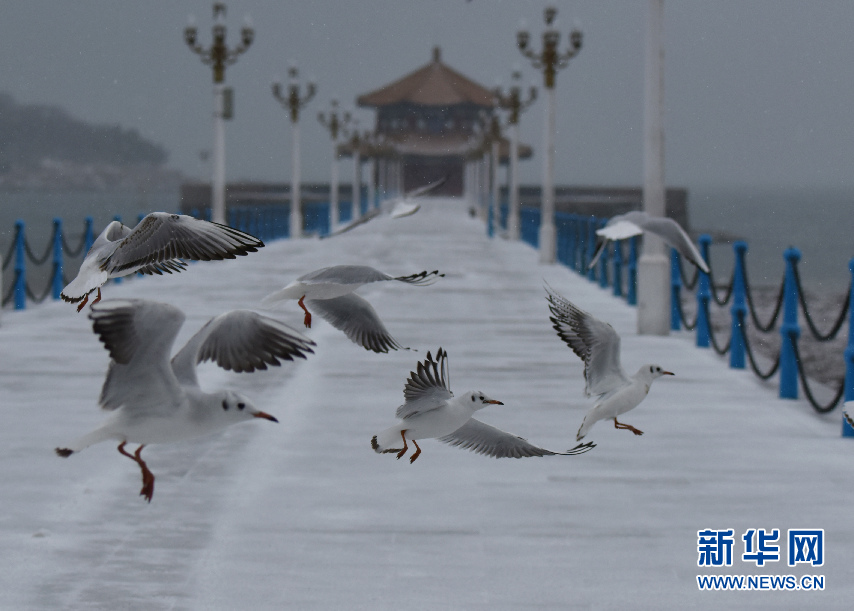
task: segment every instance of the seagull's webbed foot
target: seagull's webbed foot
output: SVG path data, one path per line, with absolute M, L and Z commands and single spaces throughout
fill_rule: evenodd
M 101 300 L 101 289 L 102 288 L 98 287 L 97 292 L 97 297 L 93 300 L 91 305 L 93 305 Z
M 305 295 L 303 295 L 298 302 L 298 305 L 303 309 L 305 313 L 304 320 L 304 324 L 306 328 L 311 328 L 311 323 L 312 317 L 310 312 L 306 308 L 304 303 Z
M 406 430 L 402 430 L 401 432 L 401 436 L 403 440 L 404 446 L 396 455 L 397 459 L 400 459 L 406 452 L 408 448 L 407 441 L 405 437 L 405 434 Z M 417 448 L 417 443 L 416 446 Z M 410 459 L 413 460 L 415 459 Z
M 410 463 L 412 464 L 419 456 L 421 452 L 421 450 L 416 441 L 413 438 L 413 444 L 414 444 L 416 448 L 416 452 L 411 455 L 410 458 Z
M 619 423 L 615 416 L 614 421 L 614 425 L 616 429 L 623 429 L 630 430 L 633 434 L 638 436 L 643 435 L 643 431 L 636 428 L 631 425 L 623 423 Z
M 77 308 L 77 312 L 80 312 L 84 307 L 88 301 L 88 298 L 89 294 L 87 293 L 84 297 L 80 304 L 79 304 Z
M 134 454 L 130 454 L 123 449 L 127 442 L 123 441 L 117 448 L 120 453 L 137 462 L 141 469 L 143 484 L 140 494 L 150 503 L 153 496 L 155 478 L 153 474 L 148 468 L 146 464 L 142 459 L 140 454 L 145 445 L 140 445 Z

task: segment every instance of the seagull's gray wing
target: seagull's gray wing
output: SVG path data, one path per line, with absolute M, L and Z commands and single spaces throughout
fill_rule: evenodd
M 406 199 L 419 197 L 424 195 L 439 188 L 447 181 L 448 177 L 444 176 L 443 178 L 405 193 L 404 198 Z
M 336 265 L 315 270 L 297 278 L 297 281 L 307 285 L 318 284 L 361 285 L 381 281 L 388 281 L 394 278 L 369 266 L 359 265 Z
M 169 397 L 180 392 L 179 384 L 169 364 L 169 357 L 176 337 L 185 319 L 183 312 L 168 304 L 144 300 L 131 299 L 127 300 L 105 300 L 92 305 L 89 317 L 93 322 L 93 329 L 107 349 L 112 359 L 106 379 L 101 392 L 100 403 L 105 410 L 115 410 L 131 398 L 135 404 L 149 403 L 155 407 L 160 397 Z
M 113 252 L 101 265 L 101 269 L 120 276 L 122 272 L 135 271 L 151 264 L 176 259 L 205 260 L 232 259 L 255 251 L 264 245 L 262 241 L 248 234 L 221 224 L 201 220 L 185 215 L 156 212 L 148 215 L 118 244 Z
M 382 211 L 378 208 L 375 208 L 366 213 L 366 214 L 351 222 L 345 226 L 331 233 L 319 236 L 321 240 L 343 234 L 357 227 L 366 223 L 380 215 Z
M 668 217 L 650 217 L 643 225 L 643 230 L 657 235 L 670 246 L 678 251 L 680 255 L 692 263 L 706 273 L 710 271 L 702 256 L 688 235 L 676 221 Z
M 280 359 L 292 361 L 294 357 L 306 358 L 306 353 L 313 353 L 311 347 L 317 345 L 313 341 L 284 323 L 248 310 L 235 310 L 213 318 L 193 336 L 171 361 L 172 368 L 178 381 L 183 385 L 198 385 L 196 374 L 196 365 L 209 359 L 226 370 L 233 370 L 239 373 L 266 369 L 268 365 L 280 366 Z
M 497 458 L 512 458 L 535 457 L 558 455 L 576 455 L 586 452 L 596 446 L 592 443 L 582 444 L 564 453 L 552 451 L 535 446 L 523 438 L 511 434 L 472 418 L 465 424 L 451 434 L 438 438 L 442 442 L 481 454 Z
M 309 310 L 315 312 L 334 327 L 344 332 L 350 340 L 366 349 L 379 353 L 387 353 L 390 349 L 395 350 L 403 348 L 388 332 L 371 304 L 361 297 L 352 293 L 337 298 L 325 299 L 306 300 L 306 304 Z
M 405 403 L 396 409 L 396 418 L 404 419 L 442 407 L 454 396 L 449 387 L 449 376 L 447 358 L 447 353 L 440 347 L 436 354 L 435 361 L 429 351 L 424 361 L 418 363 L 416 371 L 411 371 L 404 388 Z
M 596 230 L 596 234 L 603 239 L 594 256 L 588 265 L 588 269 L 593 268 L 596 264 L 607 246 L 613 241 L 624 240 L 642 234 L 643 230 L 637 223 L 637 217 L 628 216 L 636 213 L 627 213 L 629 214 L 615 216 L 609 220 L 605 227 Z
M 549 307 L 552 314 L 550 319 L 558 335 L 585 363 L 584 376 L 586 381 L 585 396 L 601 395 L 630 382 L 620 363 L 620 338 L 610 324 L 601 321 L 580 309 L 547 286 Z

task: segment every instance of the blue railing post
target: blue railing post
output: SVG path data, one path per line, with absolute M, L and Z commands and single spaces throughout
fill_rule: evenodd
M 622 287 L 623 283 L 622 269 L 623 265 L 622 248 L 622 242 L 618 240 L 613 242 L 613 295 L 617 297 L 622 297 L 623 293 Z
M 637 236 L 632 236 L 629 240 L 629 254 L 627 288 L 627 303 L 633 306 L 637 305 L 637 269 L 638 255 Z
M 588 267 L 586 273 L 588 280 L 592 282 L 596 280 L 597 276 L 595 266 L 589 267 L 590 262 L 592 261 L 596 250 L 596 231 L 598 223 L 596 217 L 592 216 L 588 217 L 587 230 L 587 239 L 586 248 L 587 252 L 586 263 Z
M 567 265 L 573 270 L 577 269 L 576 264 L 577 232 L 577 215 L 573 214 L 568 214 L 567 239 L 567 246 L 568 254 Z
M 116 284 L 120 284 L 124 281 L 122 277 L 117 277 L 112 280 Z M 119 222 L 120 223 L 122 222 L 121 217 L 120 215 L 114 215 L 114 220 Z
M 53 221 L 54 225 L 53 258 L 52 294 L 54 300 L 59 300 L 64 285 L 63 280 L 63 260 L 62 237 L 62 220 L 57 217 Z
M 17 220 L 15 224 L 16 229 L 15 240 L 15 260 L 14 269 L 15 273 L 14 298 L 14 306 L 16 310 L 22 310 L 26 308 L 26 277 L 25 254 L 25 223 L 21 220 Z
M 844 353 L 845 362 L 846 364 L 844 401 L 854 401 L 854 291 L 854 258 L 849 261 L 849 270 L 852 279 L 849 291 L 849 303 L 848 322 L 849 326 L 848 343 Z M 854 437 L 854 429 L 843 416 L 842 421 L 842 435 L 846 437 Z
M 793 248 L 789 248 L 784 253 L 786 264 L 784 287 L 783 320 L 780 329 L 781 337 L 779 394 L 780 398 L 798 399 L 798 369 L 795 354 L 795 345 L 800 334 L 798 322 L 798 290 L 795 278 L 795 268 L 801 256 L 800 250 Z
M 732 294 L 731 319 L 730 368 L 744 369 L 746 365 L 745 340 L 745 330 L 743 324 L 746 319 L 747 309 L 746 305 L 745 264 L 745 256 L 748 249 L 747 242 L 738 241 L 733 244 L 735 256 L 735 265 Z
M 494 237 L 494 226 L 495 218 L 494 209 L 496 204 L 493 200 L 492 196 L 490 194 L 490 203 L 488 207 L 487 218 L 487 235 L 490 239 Z
M 85 222 L 84 235 L 84 243 L 83 254 L 85 258 L 85 256 L 91 248 L 94 241 L 94 219 L 90 216 L 86 216 L 84 222 Z
M 680 305 L 682 284 L 680 270 L 680 256 L 676 249 L 671 248 L 671 279 L 670 283 L 671 289 L 671 330 L 676 331 L 681 330 L 682 326 L 681 309 Z
M 606 245 L 602 252 L 599 263 L 599 284 L 601 288 L 607 288 L 609 283 L 608 272 L 608 264 L 610 257 L 609 249 Z M 607 219 L 598 219 L 594 226 L 599 226 L 596 228 L 603 228 L 607 223 Z
M 710 337 L 711 329 L 709 317 L 709 303 L 711 299 L 711 291 L 709 275 L 699 270 L 700 277 L 698 282 L 697 301 L 696 346 L 708 348 L 710 345 Z M 708 234 L 704 234 L 699 237 L 700 252 L 707 264 L 709 260 L 709 249 L 712 239 Z

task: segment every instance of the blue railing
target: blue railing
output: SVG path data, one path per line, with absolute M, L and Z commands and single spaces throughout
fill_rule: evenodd
M 696 346 L 706 348 L 710 347 L 722 355 L 729 354 L 729 367 L 742 369 L 748 366 L 762 379 L 769 379 L 779 372 L 779 397 L 797 399 L 799 386 L 816 412 L 830 412 L 843 400 L 854 400 L 854 325 L 850 324 L 854 311 L 854 258 L 848 263 L 851 279 L 843 306 L 830 329 L 823 333 L 816 326 L 805 298 L 798 271 L 800 252 L 792 247 L 784 252 L 785 272 L 771 317 L 765 324 L 759 320 L 747 274 L 746 259 L 749 248 L 744 241 L 733 243 L 735 259 L 730 281 L 726 284 L 715 283 L 715 269 L 706 274 L 694 268 L 693 277 L 687 277 L 678 253 L 671 250 L 671 330 L 685 329 L 696 332 Z M 594 217 L 557 212 L 554 219 L 557 232 L 557 261 L 605 288 L 611 288 L 615 297 L 625 297 L 630 306 L 637 304 L 637 278 L 638 238 L 630 238 L 628 246 L 616 241 L 607 249 L 596 266 L 587 269 L 596 248 L 596 232 L 607 220 Z M 799 351 L 801 330 L 798 319 L 802 314 L 811 338 L 818 343 L 835 339 L 845 322 L 849 322 L 847 347 L 841 357 L 845 364 L 845 376 L 829 401 L 821 403 L 817 400 Z M 757 363 L 747 331 L 748 320 L 756 334 L 780 333 L 781 348 L 765 371 Z M 537 248 L 540 212 L 537 208 L 523 207 L 520 214 L 522 240 Z M 714 334 L 709 310 L 713 304 L 720 307 L 730 306 L 730 334 L 723 344 Z M 686 292 L 694 291 L 696 313 L 691 321 L 687 318 L 682 305 Z M 711 267 L 709 252 L 712 238 L 704 234 L 699 240 L 701 254 Z M 843 420 L 844 434 L 854 436 L 854 430 Z
M 2 269 L 13 268 L 14 275 L 8 290 L 2 294 L 1 307 L 13 302 L 15 309 L 25 309 L 27 302 L 40 303 L 50 295 L 55 300 L 60 299 L 60 293 L 70 280 L 65 270 L 70 260 L 82 258 L 92 245 L 95 235 L 92 217 L 86 217 L 82 236 L 77 244 L 72 247 L 68 243 L 62 219 L 56 217 L 53 222 L 53 231 L 42 254 L 36 255 L 26 237 L 25 223 L 19 219 L 16 223 L 14 237 L 2 261 Z M 227 221 L 231 226 L 251 234 L 266 242 L 290 236 L 289 204 L 279 205 L 229 205 Z M 329 201 L 306 201 L 302 203 L 303 213 L 303 232 L 307 235 L 327 235 L 330 231 Z M 34 291 L 27 274 L 28 265 L 38 268 L 50 262 L 52 266 L 50 277 L 43 290 L 39 292 Z M 339 222 L 348 222 L 353 218 L 354 208 L 352 201 L 339 201 Z M 193 209 L 190 214 L 196 218 L 211 220 L 211 208 Z M 368 210 L 367 191 L 363 189 L 357 209 L 364 215 Z M 116 278 L 112 282 L 121 283 L 123 278 Z M 145 215 L 139 214 L 138 221 Z M 114 220 L 122 221 L 117 215 Z

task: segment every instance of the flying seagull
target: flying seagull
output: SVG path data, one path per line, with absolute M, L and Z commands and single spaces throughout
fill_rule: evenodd
M 411 372 L 404 388 L 405 403 L 397 408 L 396 416 L 400 421 L 371 438 L 371 445 L 376 453 L 395 453 L 399 460 L 408 450 L 408 441 L 412 442 L 416 450 L 410 457 L 410 463 L 414 462 L 422 452 L 416 440 L 430 438 L 436 438 L 445 443 L 497 458 L 509 457 L 516 458 L 552 455 L 575 455 L 584 453 L 596 446 L 591 442 L 580 444 L 564 453 L 556 452 L 537 447 L 522 438 L 498 429 L 473 418 L 475 412 L 490 405 L 504 405 L 501 401 L 492 399 L 479 391 L 468 391 L 456 399 L 449 387 L 447 353 L 440 347 L 434 361 L 429 351 L 425 360 L 418 363 L 416 371 Z
M 678 251 L 680 255 L 708 274 L 710 269 L 688 235 L 676 221 L 668 217 L 651 217 L 644 211 L 632 211 L 625 214 L 612 217 L 603 228 L 597 230 L 596 234 L 604 238 L 595 255 L 587 267 L 592 268 L 598 261 L 604 250 L 611 241 L 627 239 L 645 232 L 649 232 L 658 236 L 667 244 Z
M 55 449 L 58 456 L 67 457 L 96 443 L 111 439 L 119 441 L 118 451 L 136 462 L 141 467 L 143 484 L 140 494 L 150 502 L 154 491 L 154 476 L 141 457 L 141 451 L 147 444 L 177 442 L 214 432 L 240 422 L 256 418 L 278 422 L 274 417 L 254 407 L 250 400 L 242 394 L 227 389 L 209 393 L 200 390 L 196 373 L 196 364 L 210 360 L 228 371 L 247 372 L 279 365 L 279 359 L 292 360 L 312 352 L 313 341 L 283 323 L 247 310 L 235 310 L 211 319 L 170 361 L 172 347 L 185 318 L 184 313 L 170 304 L 135 299 L 131 300 L 108 300 L 92 305 L 89 317 L 93 322 L 93 329 L 110 353 L 111 360 L 99 400 L 101 407 L 111 413 L 103 425 L 80 438 L 68 447 Z M 124 449 L 127 443 L 140 444 L 132 455 Z
M 344 332 L 350 340 L 368 350 L 385 353 L 390 349 L 396 350 L 402 347 L 388 332 L 371 304 L 352 292 L 364 284 L 386 281 L 398 281 L 417 286 L 431 285 L 440 277 L 445 277 L 436 270 L 429 272 L 425 271 L 407 276 L 393 277 L 368 266 L 352 265 L 338 265 L 313 271 L 301 276 L 280 290 L 265 297 L 261 305 L 269 306 L 290 299 L 299 299 L 298 304 L 305 312 L 304 325 L 310 328 L 312 318 L 307 305 L 334 327 Z
M 390 207 L 389 215 L 391 219 L 396 219 L 415 214 L 420 208 L 420 203 L 413 201 L 439 188 L 447 181 L 447 177 L 443 177 L 442 179 L 407 192 L 403 197 L 391 199 L 388 203 L 384 202 L 382 208 L 375 208 L 371 210 L 364 215 L 341 228 L 331 233 L 324 236 L 320 236 L 320 239 L 330 238 L 347 232 L 374 219 L 383 214 L 383 209 Z
M 263 242 L 253 236 L 225 225 L 196 219 L 190 216 L 155 211 L 145 216 L 132 230 L 118 221 L 112 221 L 95 240 L 83 261 L 76 277 L 62 290 L 62 300 L 73 303 L 80 302 L 78 312 L 86 305 L 90 293 L 97 289 L 96 304 L 101 298 L 101 287 L 107 280 L 136 273 L 157 274 L 179 272 L 187 268 L 182 259 L 207 261 L 212 260 L 232 259 L 253 252 L 264 246 Z
M 558 335 L 584 362 L 585 392 L 586 397 L 597 395 L 597 403 L 586 415 L 576 437 L 577 442 L 583 439 L 596 421 L 613 418 L 615 428 L 631 430 L 636 436 L 644 433 L 633 426 L 618 421 L 617 417 L 633 409 L 642 402 L 648 393 L 652 382 L 663 375 L 675 375 L 654 364 L 645 364 L 630 378 L 620 364 L 620 338 L 611 325 L 601 321 L 579 308 L 547 286 L 549 307 L 552 314 L 550 319 Z

